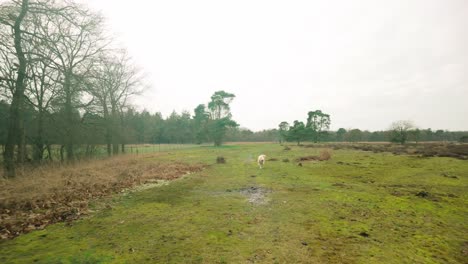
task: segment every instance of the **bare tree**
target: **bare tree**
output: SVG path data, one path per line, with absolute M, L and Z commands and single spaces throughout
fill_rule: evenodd
M 7 27 L 0 25 L 0 83 L 0 96 L 7 101 L 11 102 L 14 93 L 17 70 L 17 59 L 15 55 L 13 39 L 11 37 L 11 29 Z
M 18 159 L 20 163 L 25 156 L 25 144 L 24 113 L 26 108 L 35 108 L 31 112 L 35 122 L 28 129 L 28 138 L 33 144 L 33 158 L 38 161 L 42 160 L 44 151 L 48 149 L 50 158 L 50 138 L 54 138 L 55 142 L 63 144 L 60 152 L 63 161 L 65 156 L 70 162 L 75 159 L 74 146 L 83 143 L 89 144 L 90 139 L 95 145 L 103 139 L 93 139 L 90 132 L 94 127 L 103 129 L 102 120 L 105 120 L 106 140 L 109 154 L 119 154 L 119 142 L 124 152 L 123 114 L 129 103 L 129 99 L 132 95 L 137 94 L 144 88 L 142 72 L 132 64 L 127 53 L 120 50 L 107 50 L 107 46 L 110 42 L 103 32 L 103 19 L 101 15 L 69 0 L 11 0 L 0 5 L 0 98 L 8 102 L 3 104 L 9 108 L 9 114 L 5 115 L 9 121 L 4 153 L 7 176 L 14 176 L 15 172 L 14 161 L 15 145 L 18 145 Z M 57 129 L 52 132 L 46 129 L 49 118 L 53 118 Z M 82 133 L 84 137 L 78 138 Z
M 110 54 L 103 54 L 100 61 L 100 66 L 97 73 L 95 73 L 96 78 L 96 82 L 92 90 L 94 95 L 97 100 L 106 123 L 106 137 L 107 151 L 108 155 L 119 153 L 119 141 L 121 145 L 122 152 L 124 152 L 123 133 L 123 109 L 127 106 L 129 97 L 140 93 L 145 87 L 143 81 L 143 76 L 140 70 L 133 65 L 129 57 L 125 51 L 115 51 Z
M 390 134 L 390 141 L 397 143 L 403 144 L 407 141 L 410 131 L 411 130 L 415 128 L 415 127 L 412 121 L 406 120 L 401 120 L 392 123 L 389 130 Z
M 17 3 L 19 8 L 19 14 L 6 12 L 11 21 L 2 17 L 0 20 L 1 23 L 10 27 L 14 37 L 14 43 L 15 53 L 17 60 L 17 71 L 13 94 L 10 109 L 10 116 L 4 155 L 6 174 L 7 177 L 15 177 L 14 152 L 15 144 L 19 144 L 19 149 L 22 150 L 24 143 L 24 130 L 22 120 L 24 95 L 27 61 L 23 50 L 22 29 L 23 21 L 28 12 L 29 0 L 22 0 L 21 4 Z M 22 157 L 21 153 L 19 156 Z
M 36 124 L 36 132 L 32 140 L 34 148 L 33 149 L 33 159 L 36 161 L 41 161 L 46 147 L 50 150 L 50 143 L 45 139 L 44 132 L 44 120 L 47 114 L 51 112 L 52 103 L 58 96 L 60 92 L 61 86 L 59 82 L 57 82 L 61 73 L 54 68 L 51 60 L 34 60 L 29 53 L 28 57 L 31 62 L 28 73 L 29 81 L 26 90 L 26 99 L 35 109 L 37 113 Z M 50 52 L 43 54 L 52 59 L 54 58 L 53 54 Z
M 76 141 L 76 131 L 78 110 L 91 102 L 84 103 L 83 100 L 87 96 L 82 96 L 88 92 L 84 81 L 94 65 L 97 57 L 103 50 L 107 43 L 102 30 L 103 17 L 98 14 L 94 13 L 82 6 L 71 2 L 67 2 L 64 4 L 56 4 L 48 8 L 44 15 L 47 23 L 39 24 L 39 33 L 43 41 L 44 46 L 51 52 L 53 57 L 44 57 L 44 59 L 49 59 L 53 68 L 60 72 L 60 77 L 57 81 L 61 84 L 62 88 L 59 95 L 65 118 L 64 130 L 66 138 L 64 143 L 68 161 L 73 161 L 75 157 L 74 152 L 74 145 Z

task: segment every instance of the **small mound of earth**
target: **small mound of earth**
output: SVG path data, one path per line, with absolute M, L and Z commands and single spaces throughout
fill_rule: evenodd
M 423 191 L 421 191 L 417 193 L 416 196 L 425 198 L 426 197 L 430 196 L 429 192 Z
M 268 203 L 269 201 L 266 196 L 267 192 L 268 193 L 272 191 L 261 187 L 253 186 L 249 187 L 243 188 L 239 190 L 241 194 L 247 196 L 250 203 L 254 205 L 260 205 Z
M 303 156 L 305 157 L 300 157 L 295 160 L 297 161 L 319 161 L 320 159 L 320 157 L 318 156 Z

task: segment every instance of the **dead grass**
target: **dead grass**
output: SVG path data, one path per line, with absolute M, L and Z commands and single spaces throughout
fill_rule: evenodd
M 322 161 L 330 160 L 332 156 L 332 153 L 330 149 L 323 149 L 322 151 L 321 149 L 319 156 L 319 160 Z
M 468 160 L 468 144 L 448 142 L 432 142 L 410 143 L 402 145 L 400 144 L 382 143 L 374 142 L 376 143 L 363 142 L 361 143 L 337 143 L 315 144 L 306 145 L 303 147 L 311 147 L 315 148 L 324 147 L 329 147 L 336 150 L 343 149 L 350 149 L 367 151 L 371 151 L 375 153 L 388 152 L 398 155 L 416 155 L 422 157 L 449 157 L 464 160 Z
M 332 151 L 329 149 L 324 149 L 322 150 L 321 150 L 319 155 L 317 156 L 314 155 L 308 156 L 299 157 L 296 161 L 323 161 L 330 160 L 332 156 Z
M 107 196 L 138 185 L 157 179 L 172 180 L 180 177 L 187 173 L 201 170 L 203 165 L 191 165 L 180 163 L 174 163 L 148 162 L 148 159 L 154 158 L 158 154 L 150 154 L 138 157 L 130 156 L 122 156 L 101 160 L 93 160 L 65 166 L 53 165 L 47 165 L 39 167 L 23 169 L 16 178 L 10 180 L 0 179 L 0 238 L 4 239 L 14 237 L 20 234 L 36 229 L 42 229 L 47 225 L 55 222 L 75 219 L 87 213 L 89 204 L 94 199 Z

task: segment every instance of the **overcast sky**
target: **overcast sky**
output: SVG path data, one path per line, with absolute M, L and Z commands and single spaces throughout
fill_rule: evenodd
M 340 127 L 376 130 L 387 129 L 392 121 L 403 119 L 412 121 L 421 128 L 468 130 L 468 0 L 431 0 L 307 1 L 241 1 L 214 1 L 80 0 L 106 15 L 109 29 L 127 49 L 136 62 L 147 74 L 151 87 L 143 96 L 134 100 L 139 109 L 145 108 L 151 112 L 159 111 L 167 117 L 172 111 L 193 110 L 199 103 L 207 103 L 214 91 L 223 90 L 236 94 L 232 105 L 233 118 L 243 127 L 258 130 L 276 127 L 282 121 L 306 120 L 308 111 L 319 109 L 331 115 L 333 130 Z

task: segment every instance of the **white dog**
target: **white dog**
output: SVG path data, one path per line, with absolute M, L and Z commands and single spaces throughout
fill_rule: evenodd
M 263 154 L 259 156 L 257 160 L 258 166 L 259 164 L 260 169 L 262 169 L 264 164 L 265 164 L 266 159 L 266 155 Z

